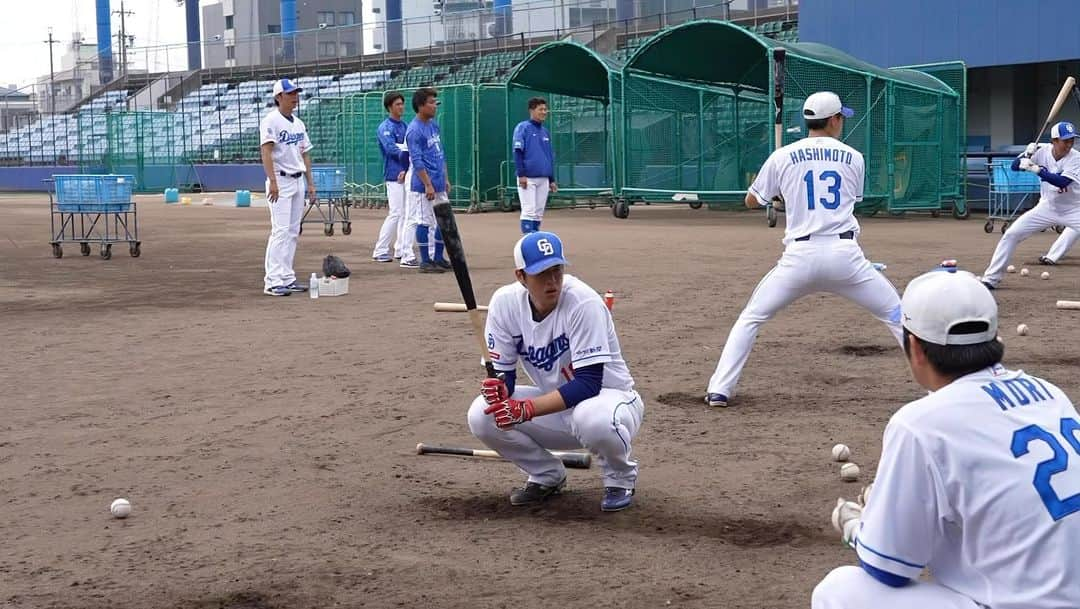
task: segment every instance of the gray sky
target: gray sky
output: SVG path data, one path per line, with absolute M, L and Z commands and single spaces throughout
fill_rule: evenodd
M 49 72 L 48 29 L 53 27 L 53 37 L 65 44 L 71 41 L 73 32 L 80 31 L 86 43 L 96 43 L 96 0 L 4 0 L 4 19 L 0 20 L 0 85 L 16 84 L 20 86 L 29 84 Z M 168 52 L 155 46 L 182 45 L 185 39 L 185 9 L 174 0 L 124 0 L 125 9 L 136 14 L 126 18 L 128 34 L 135 36 L 135 46 L 129 50 L 129 60 L 134 62 L 133 68 L 143 68 L 148 61 L 152 70 L 181 69 L 186 68 L 186 54 L 181 46 Z M 58 69 L 63 51 L 62 45 L 55 45 L 54 58 Z M 119 14 L 112 16 L 112 28 L 114 35 L 119 29 Z M 120 0 L 111 0 L 113 11 L 120 10 Z

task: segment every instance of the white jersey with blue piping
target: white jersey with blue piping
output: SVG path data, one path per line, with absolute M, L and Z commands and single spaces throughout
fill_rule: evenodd
M 786 217 L 785 244 L 807 235 L 835 235 L 849 231 L 859 232 L 859 226 L 854 216 L 854 205 L 863 199 L 864 175 L 864 160 L 861 153 L 839 140 L 829 137 L 808 137 L 778 149 L 771 154 L 761 168 L 749 191 L 755 195 L 761 205 L 767 205 L 776 195 L 783 195 Z
M 541 321 L 534 321 L 526 287 L 517 282 L 499 288 L 493 295 L 489 303 L 485 334 L 493 365 L 497 371 L 514 371 L 518 361 L 537 387 L 546 394 L 574 379 L 574 369 L 603 363 L 604 367 L 602 387 L 630 391 L 634 382 L 623 359 L 611 314 L 595 290 L 571 275 L 565 274 L 557 307 Z
M 964 376 L 937 391 L 900 409 L 888 423 L 876 479 L 862 521 L 857 542 L 858 557 L 870 566 L 911 579 L 917 579 L 924 567 L 929 569 L 935 581 L 992 609 L 1057 609 L 1080 606 L 1080 451 L 1080 415 L 1062 390 L 1043 379 L 997 366 Z
M 272 153 L 273 164 L 275 171 L 282 171 L 288 174 L 302 173 L 307 170 L 302 155 L 313 148 L 302 120 L 295 114 L 288 118 L 284 117 L 276 107 L 262 119 L 260 126 L 260 146 L 267 143 L 275 143 Z
M 1061 189 L 1044 180 L 1040 180 L 1040 195 L 1041 201 L 1051 205 L 1071 208 L 1075 206 L 1080 206 L 1080 153 L 1075 149 L 1070 149 L 1060 160 L 1054 158 L 1051 146 L 1042 145 L 1032 154 L 1031 161 L 1044 168 L 1051 173 L 1058 173 L 1072 181 L 1068 187 Z

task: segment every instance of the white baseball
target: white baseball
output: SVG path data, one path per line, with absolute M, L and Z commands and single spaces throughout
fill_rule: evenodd
M 860 472 L 858 465 L 849 462 L 842 465 L 840 469 L 840 475 L 842 480 L 849 482 L 857 480 Z
M 1023 336 L 1027 336 L 1029 329 L 1026 324 L 1019 324 L 1016 330 L 1018 335 Z
M 834 461 L 843 462 L 848 460 L 850 456 L 850 448 L 843 444 L 836 444 L 832 449 L 832 457 Z
M 1005 270 L 1009 273 L 1013 273 L 1016 272 L 1016 267 L 1013 265 L 1008 265 L 1007 269 Z
M 1048 280 L 1050 277 L 1050 273 L 1047 271 L 1043 271 L 1040 276 L 1042 280 Z
M 1022 268 L 1020 271 L 1020 275 L 1023 276 L 1028 276 L 1030 273 L 1028 269 L 1026 268 Z
M 121 498 L 116 498 L 110 506 L 110 513 L 116 518 L 126 518 L 131 512 L 131 504 L 127 499 Z

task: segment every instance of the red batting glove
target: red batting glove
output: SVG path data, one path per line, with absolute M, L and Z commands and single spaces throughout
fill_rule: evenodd
M 535 412 L 535 408 L 532 400 L 527 400 L 521 401 L 511 398 L 489 406 L 483 413 L 493 415 L 497 427 L 503 430 L 507 430 L 518 424 L 531 420 Z
M 481 393 L 485 400 L 490 405 L 494 405 L 510 398 L 505 382 L 500 378 L 488 378 L 483 381 L 482 386 Z

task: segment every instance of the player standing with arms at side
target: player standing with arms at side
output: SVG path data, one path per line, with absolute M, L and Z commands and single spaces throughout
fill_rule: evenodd
M 384 162 L 384 176 L 388 207 L 388 214 L 382 225 L 372 258 L 377 262 L 390 263 L 394 258 L 401 259 L 404 245 L 398 225 L 402 222 L 405 209 L 405 177 L 409 164 L 409 156 L 407 151 L 403 149 L 407 127 L 401 119 L 404 112 L 404 97 L 399 91 L 389 91 L 384 95 L 383 104 L 389 116 L 377 127 L 377 138 Z M 395 250 L 393 258 L 390 253 L 390 241 L 395 240 Z
M 443 245 L 441 232 L 436 224 L 433 208 L 435 201 L 447 201 L 451 186 L 448 175 L 448 168 L 440 138 L 440 130 L 435 118 L 437 110 L 437 90 L 425 87 L 417 90 L 413 95 L 412 106 L 417 115 L 407 127 L 406 142 L 413 170 L 410 195 L 413 199 L 416 227 L 416 240 L 421 262 L 418 270 L 423 273 L 442 273 L 451 268 L 450 264 L 443 256 Z M 428 248 L 429 229 L 435 225 L 434 237 L 435 245 L 434 257 L 430 257 Z
M 1037 205 L 1023 214 L 1003 234 L 982 277 L 983 282 L 989 289 L 996 289 L 1000 283 L 1007 265 L 1016 247 L 1030 236 L 1054 225 L 1062 225 L 1080 231 L 1080 153 L 1073 149 L 1077 131 L 1071 122 L 1059 122 L 1051 128 L 1051 146 L 1032 144 L 1011 164 L 1014 171 L 1024 170 L 1038 175 L 1040 179 L 1040 199 Z
M 520 224 L 522 234 L 539 231 L 546 205 L 548 194 L 558 192 L 554 174 L 554 161 L 550 135 L 543 125 L 548 113 L 548 106 L 545 98 L 535 97 L 528 101 L 529 120 L 523 121 L 516 126 L 513 133 L 514 160 L 518 184 L 518 193 L 521 206 Z
M 605 491 L 601 506 L 602 511 L 617 511 L 630 507 L 638 474 L 638 463 L 632 459 L 632 442 L 641 424 L 645 408 L 623 359 L 611 314 L 595 290 L 575 277 L 564 274 L 563 244 L 553 232 L 534 232 L 523 236 L 514 247 L 516 281 L 498 289 L 490 300 L 486 326 L 490 360 L 502 378 L 485 379 L 481 396 L 474 400 L 468 412 L 469 429 L 481 442 L 518 466 L 528 477 L 526 487 L 514 490 L 509 498 L 513 505 L 534 505 L 560 492 L 567 478 L 563 463 L 548 450 L 587 448 L 599 458 Z M 526 386 L 515 383 L 518 361 L 536 386 Z
M 859 304 L 888 326 L 898 342 L 902 339 L 899 318 L 899 297 L 890 282 L 872 267 L 856 241 L 860 228 L 854 217 L 854 205 L 862 199 L 864 180 L 864 159 L 859 152 L 839 140 L 843 132 L 845 118 L 853 117 L 854 111 L 844 107 L 835 92 L 817 92 L 808 97 L 802 108 L 809 133 L 808 137 L 774 151 L 765 162 L 745 198 L 746 206 L 752 208 L 765 205 L 777 195 L 782 195 L 786 212 L 785 250 L 777 264 L 759 283 L 729 334 L 716 369 L 708 384 L 706 402 L 711 406 L 724 407 L 735 394 L 735 387 L 761 325 L 790 303 L 812 293 L 831 292 Z
M 1080 416 L 1063 391 L 1046 380 L 1000 366 L 1005 344 L 997 340 L 997 306 L 991 293 L 970 272 L 930 272 L 911 281 L 902 299 L 905 352 L 914 380 L 932 393 L 897 410 L 887 425 L 876 478 L 864 508 L 853 502 L 838 503 L 832 518 L 847 544 L 855 548 L 861 565 L 836 568 L 813 590 L 812 609 L 1071 609 L 1080 602 Z M 924 567 L 929 569 L 933 582 L 917 581 Z
M 274 82 L 273 95 L 276 108 L 263 118 L 260 125 L 260 149 L 262 164 L 267 177 L 266 192 L 271 219 L 271 229 L 265 256 L 264 294 L 275 296 L 287 296 L 292 292 L 304 292 L 308 288 L 297 283 L 293 263 L 298 240 L 305 199 L 305 184 L 308 198 L 314 200 L 316 193 L 311 168 L 310 151 L 312 147 L 303 121 L 294 114 L 302 90 L 286 78 Z

